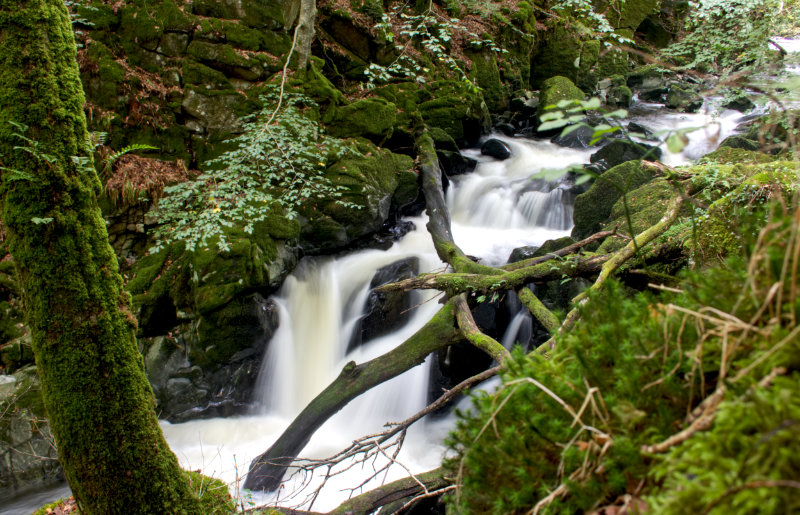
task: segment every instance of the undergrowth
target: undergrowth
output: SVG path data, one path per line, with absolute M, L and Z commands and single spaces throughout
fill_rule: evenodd
M 800 456 L 794 444 L 800 432 L 800 358 L 798 271 L 800 260 L 800 208 L 776 207 L 764 207 L 767 220 L 743 246 L 749 253 L 713 268 L 685 273 L 678 288 L 659 288 L 633 294 L 619 283 L 611 283 L 604 291 L 592 293 L 582 312 L 582 322 L 558 342 L 557 350 L 549 359 L 516 351 L 495 394 L 477 394 L 472 412 L 464 413 L 448 444 L 454 452 L 446 464 L 459 488 L 447 501 L 455 513 L 583 513 L 609 506 L 662 513 L 721 513 L 730 512 L 788 513 L 800 509 Z

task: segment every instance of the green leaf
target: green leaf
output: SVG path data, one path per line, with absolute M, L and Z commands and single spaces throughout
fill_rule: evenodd
M 601 107 L 601 102 L 600 98 L 596 97 L 593 97 L 587 101 L 583 103 L 583 107 L 587 110 L 592 110 L 597 109 Z
M 48 224 L 53 221 L 53 217 L 38 218 L 40 217 L 35 217 L 31 218 L 31 222 L 38 225 L 44 224 Z
M 666 141 L 668 150 L 673 153 L 680 153 L 686 146 L 689 142 L 689 138 L 685 134 L 681 132 L 677 132 L 672 134 L 668 137 Z
M 545 113 L 540 117 L 540 121 L 544 122 L 552 120 L 557 119 L 563 118 L 564 116 L 563 112 L 559 111 L 551 111 L 546 113 Z
M 542 132 L 550 130 L 559 128 L 564 126 L 568 123 L 566 119 L 561 118 L 556 120 L 548 121 L 539 125 L 538 131 Z

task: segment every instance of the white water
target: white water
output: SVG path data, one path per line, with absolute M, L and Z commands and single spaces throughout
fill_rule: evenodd
M 399 330 L 363 345 L 346 356 L 347 345 L 367 296 L 369 284 L 377 269 L 408 257 L 418 257 L 421 271 L 443 269 L 425 227 L 425 217 L 411 219 L 417 227 L 387 250 L 364 250 L 339 258 L 306 259 L 273 300 L 279 305 L 280 327 L 270 343 L 259 385 L 262 414 L 237 418 L 202 420 L 179 424 L 162 423 L 166 437 L 185 468 L 200 469 L 227 482 L 235 495 L 251 459 L 266 450 L 304 405 L 333 380 L 347 361 L 362 363 L 394 348 L 426 323 L 441 306 L 431 293 L 418 293 L 409 321 Z M 464 250 L 490 264 L 504 263 L 513 248 L 523 245 L 539 245 L 548 239 L 568 235 L 571 225 L 571 207 L 563 203 L 565 190 L 541 181 L 530 180 L 538 171 L 587 162 L 590 152 L 566 149 L 547 143 L 500 137 L 512 147 L 513 157 L 503 162 L 472 153 L 480 161 L 475 173 L 452 179 L 447 198 L 452 217 L 454 238 Z M 356 438 L 379 430 L 385 422 L 403 420 L 426 405 L 428 382 L 427 362 L 358 398 L 319 429 L 301 455 L 305 458 L 323 458 L 338 452 Z M 398 461 L 416 473 L 439 466 L 443 451 L 441 443 L 452 422 L 445 420 L 437 422 L 421 422 L 409 433 Z M 372 470 L 371 463 L 330 480 L 313 506 L 315 510 L 330 510 L 349 496 L 339 490 L 360 483 Z M 253 502 L 300 506 L 310 488 L 293 496 L 292 490 L 301 489 L 306 478 L 296 477 L 275 497 L 252 496 Z M 404 469 L 394 465 L 385 479 L 391 480 L 408 474 Z M 365 486 L 365 490 L 378 485 L 383 477 Z

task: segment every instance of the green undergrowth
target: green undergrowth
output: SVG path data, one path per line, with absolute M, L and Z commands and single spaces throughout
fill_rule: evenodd
M 800 464 L 797 448 L 800 372 L 799 301 L 795 279 L 798 273 L 800 210 L 771 206 L 772 217 L 753 217 L 763 230 L 745 231 L 744 245 L 749 258 L 734 257 L 716 267 L 684 273 L 676 290 L 634 293 L 614 281 L 603 290 L 591 292 L 581 309 L 582 319 L 571 332 L 559 338 L 557 349 L 550 357 L 516 351 L 502 377 L 503 383 L 495 394 L 477 393 L 473 411 L 463 414 L 448 443 L 455 454 L 445 463 L 460 488 L 447 500 L 454 513 L 581 513 L 623 504 L 662 513 L 722 513 L 731 512 L 788 513 L 799 509 L 796 479 Z M 703 425 L 684 439 L 669 440 L 693 425 L 692 411 L 699 407 Z

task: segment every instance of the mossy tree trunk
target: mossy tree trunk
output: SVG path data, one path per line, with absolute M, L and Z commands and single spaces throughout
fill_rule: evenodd
M 91 154 L 83 109 L 84 97 L 77 68 L 75 44 L 69 16 L 62 0 L 35 0 L 15 2 L 0 0 L 0 164 L 2 168 L 2 214 L 9 250 L 14 259 L 42 387 L 42 393 L 63 468 L 75 496 L 86 513 L 197 513 L 201 511 L 188 479 L 162 436 L 154 410 L 154 400 L 135 341 L 135 320 L 129 310 L 129 297 L 122 289 L 122 281 L 96 198 L 101 185 L 90 161 Z M 13 127 L 11 121 L 29 126 L 27 130 Z M 30 139 L 27 144 L 16 132 Z

